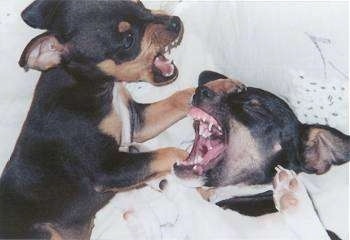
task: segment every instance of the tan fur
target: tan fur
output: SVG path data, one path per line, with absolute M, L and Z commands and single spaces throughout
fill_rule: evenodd
M 131 29 L 131 25 L 130 23 L 125 21 L 121 21 L 118 25 L 118 31 L 121 33 L 128 31 Z
M 259 166 L 255 166 L 263 163 L 260 160 L 261 158 L 257 143 L 255 141 L 248 128 L 239 122 L 235 120 L 231 120 L 230 134 L 229 139 L 229 144 L 230 148 L 227 149 L 227 157 L 234 159 L 238 159 L 238 161 L 228 161 L 229 166 L 226 166 L 226 173 L 228 176 L 232 175 L 228 172 L 231 169 L 235 169 L 235 171 L 239 172 L 251 169 L 259 169 Z
M 46 232 L 50 234 L 50 240 L 66 240 L 73 239 L 86 240 L 90 239 L 93 227 L 93 221 L 91 220 L 89 224 L 80 227 L 76 229 L 64 229 L 56 225 L 51 223 L 46 223 L 38 224 L 34 227 L 42 232 Z
M 168 98 L 166 99 L 152 104 L 145 109 L 144 116 L 144 127 L 134 133 L 133 140 L 137 142 L 143 142 L 150 139 L 154 137 L 176 122 L 185 117 L 191 107 L 190 102 L 195 90 L 194 88 L 190 88 L 182 91 L 177 92 Z
M 58 232 L 52 225 L 47 223 L 42 225 L 42 229 L 46 231 L 51 234 L 50 240 L 63 240 L 63 238 Z
M 187 152 L 180 149 L 169 147 L 170 148 L 165 148 L 157 150 L 153 159 L 149 167 L 151 173 L 163 173 L 170 172 L 172 167 L 174 163 L 184 161 L 188 155 L 188 153 Z
M 240 81 L 232 79 L 220 79 L 207 83 L 204 85 L 217 93 L 228 93 L 233 92 L 240 88 L 242 88 L 245 86 Z
M 140 182 L 134 185 L 132 185 L 128 187 L 118 188 L 116 187 L 106 188 L 102 186 L 94 189 L 98 192 L 104 193 L 108 192 L 112 192 L 117 193 L 130 191 L 136 189 L 142 188 L 142 187 L 146 186 L 146 181 L 150 179 L 151 179 L 151 177 L 146 179 L 142 182 Z
M 213 188 L 206 188 L 200 187 L 198 188 L 197 189 L 197 190 L 201 195 L 204 200 L 209 201 L 211 197 L 215 194 L 215 189 Z
M 98 127 L 102 133 L 106 134 L 115 138 L 115 139 L 119 144 L 121 141 L 121 135 L 122 127 L 122 123 L 114 108 L 113 108 L 111 112 L 102 120 Z
M 97 65 L 99 69 L 108 75 L 115 77 L 117 80 L 129 82 L 137 80 L 144 81 L 148 81 L 153 82 L 154 78 L 152 69 L 153 65 L 153 61 L 155 57 L 159 52 L 163 48 L 175 39 L 175 35 L 167 31 L 166 30 L 164 25 L 160 24 L 149 24 L 146 28 L 143 38 L 141 42 L 141 51 L 138 56 L 134 59 L 130 61 L 122 63 L 117 65 L 113 60 L 109 59 L 103 61 Z
M 155 10 L 151 10 L 152 14 L 155 15 L 168 15 L 168 14 L 165 10 L 157 9 Z

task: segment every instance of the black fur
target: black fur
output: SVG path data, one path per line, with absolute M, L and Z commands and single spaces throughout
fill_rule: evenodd
M 213 81 L 219 79 L 227 79 L 227 77 L 223 75 L 216 72 L 207 70 L 208 71 L 205 71 L 201 72 L 198 78 L 198 86 L 201 86 L 211 81 Z
M 145 27 L 150 23 L 166 24 L 170 16 L 155 16 L 140 3 L 134 3 L 127 1 L 99 1 L 37 0 L 22 13 L 23 21 L 35 28 L 45 29 L 49 31 L 33 40 L 34 42 L 43 36 L 50 35 L 55 36 L 61 44 L 69 43 L 69 53 L 62 55 L 61 64 L 42 73 L 36 87 L 32 104 L 11 157 L 2 173 L 0 181 L 0 239 L 21 238 L 41 239 L 50 237 L 50 230 L 44 227 L 46 223 L 52 224 L 54 230 L 64 235 L 66 228 L 78 233 L 89 228 L 97 211 L 103 207 L 115 195 L 111 192 L 102 192 L 109 188 L 126 188 L 139 184 L 154 173 L 148 167 L 154 156 L 154 152 L 144 153 L 127 153 L 118 151 L 119 143 L 112 137 L 102 132 L 97 125 L 112 111 L 113 88 L 115 79 L 101 72 L 95 65 L 104 59 L 113 59 L 117 64 L 136 58 L 140 52 L 140 44 Z M 131 22 L 133 37 L 132 47 L 124 48 L 125 38 L 124 33 L 117 33 L 118 22 L 125 20 Z M 136 111 L 141 111 L 142 107 L 132 105 L 131 114 L 135 120 L 133 128 L 142 125 L 142 117 L 137 117 Z M 26 65 L 26 53 L 31 47 L 27 47 L 20 61 L 21 67 Z M 69 238 L 81 238 L 80 234 Z M 138 81 L 143 79 L 133 79 Z
M 270 213 L 277 212 L 272 196 L 274 195 L 271 190 L 259 194 L 247 196 L 240 196 L 227 199 L 220 201 L 215 204 L 225 209 L 230 209 L 238 212 L 245 215 L 250 216 L 259 216 Z
M 132 100 L 130 100 L 128 106 L 129 104 L 129 111 L 131 119 L 131 136 L 136 132 L 144 127 L 144 113 L 145 109 L 151 104 L 141 104 L 136 102 Z

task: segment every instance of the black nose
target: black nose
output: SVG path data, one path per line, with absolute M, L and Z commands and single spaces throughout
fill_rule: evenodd
M 178 34 L 178 32 L 179 34 L 182 28 L 182 23 L 179 17 L 175 16 L 172 16 L 167 25 L 167 30 Z

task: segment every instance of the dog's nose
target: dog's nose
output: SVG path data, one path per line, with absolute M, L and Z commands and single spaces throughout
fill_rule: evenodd
M 167 30 L 178 34 L 179 33 L 180 33 L 182 27 L 182 23 L 179 17 L 175 16 L 172 16 L 167 25 Z

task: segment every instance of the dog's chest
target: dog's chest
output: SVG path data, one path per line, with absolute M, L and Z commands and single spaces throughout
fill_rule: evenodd
M 117 83 L 114 92 L 113 100 L 112 109 L 108 115 L 99 123 L 99 128 L 103 133 L 113 137 L 119 144 L 121 150 L 127 150 L 131 142 L 131 128 L 129 110 L 128 105 L 129 107 L 129 102 L 130 96 L 125 88 L 122 84 Z

